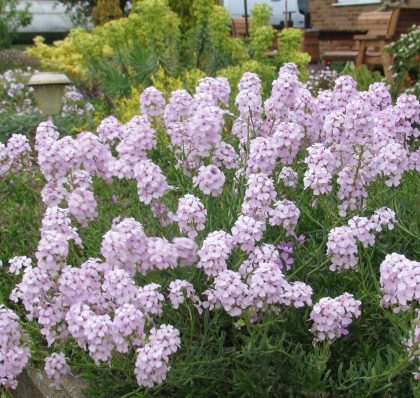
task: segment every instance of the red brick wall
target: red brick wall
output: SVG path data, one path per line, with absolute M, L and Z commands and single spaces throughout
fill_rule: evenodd
M 350 30 L 355 29 L 355 24 L 360 13 L 365 12 L 378 10 L 380 4 L 371 4 L 351 6 L 332 6 L 332 4 L 339 2 L 336 0 L 309 0 L 309 10 L 311 14 L 311 23 L 314 28 L 324 30 Z M 420 0 L 408 0 L 406 6 L 415 7 L 420 7 Z
M 323 30 L 350 30 L 355 29 L 357 19 L 360 13 L 379 10 L 380 4 L 353 5 L 351 6 L 333 6 L 334 3 L 338 3 L 338 0 L 309 0 L 309 10 L 311 14 L 311 23 L 313 28 Z M 319 48 L 321 55 L 329 48 L 330 43 L 325 41 L 319 41 Z M 420 0 L 408 0 L 406 6 L 413 7 L 420 7 Z

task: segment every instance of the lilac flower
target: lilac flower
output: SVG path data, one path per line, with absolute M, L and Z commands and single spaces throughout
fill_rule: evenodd
M 31 265 L 32 260 L 29 258 L 25 256 L 16 256 L 8 261 L 10 265 L 9 268 L 9 273 L 13 273 L 14 274 L 19 275 L 21 267 L 27 268 L 25 267 L 30 267 Z
M 283 251 L 289 253 L 293 253 L 293 244 L 294 243 L 290 242 L 281 241 L 277 247 L 278 248 Z
M 286 186 L 295 187 L 298 181 L 298 175 L 292 168 L 285 166 L 284 166 L 278 176 L 278 181 L 283 181 L 284 185 Z
M 202 247 L 197 253 L 200 259 L 197 265 L 197 268 L 202 268 L 207 275 L 212 276 L 216 276 L 221 272 L 227 270 L 227 265 L 226 261 L 232 250 L 232 236 L 223 231 L 214 231 L 207 236 L 203 242 Z
M 185 90 L 181 89 L 172 92 L 171 94 L 170 103 L 166 105 L 164 112 L 164 116 L 167 129 L 175 122 L 179 122 L 188 116 L 189 112 L 189 108 L 191 104 L 192 100 L 191 95 Z
M 173 238 L 173 245 L 177 251 L 178 256 L 181 260 L 179 264 L 180 267 L 188 266 L 194 264 L 197 259 L 197 249 L 198 247 L 196 243 L 191 239 L 183 237 Z
M 117 138 L 122 139 L 123 135 L 122 126 L 114 116 L 109 116 L 103 120 L 97 129 L 97 131 L 102 142 L 108 142 L 113 143 Z
M 232 228 L 232 244 L 241 244 L 241 250 L 248 252 L 254 250 L 255 242 L 261 241 L 263 230 L 263 223 L 249 216 L 244 215 L 240 215 Z
M 197 176 L 193 178 L 194 186 L 199 186 L 199 189 L 205 194 L 210 194 L 213 196 L 217 196 L 221 194 L 223 190 L 223 186 L 225 182 L 225 175 L 217 166 L 213 165 L 207 166 L 201 166 Z
M 196 94 L 206 93 L 210 95 L 215 99 L 215 104 L 219 100 L 226 105 L 228 102 L 231 89 L 229 85 L 228 79 L 225 77 L 215 77 L 217 78 L 210 77 L 200 78 L 199 84 L 196 88 Z
M 361 301 L 354 299 L 353 295 L 346 293 L 336 298 L 324 297 L 314 306 L 309 318 L 315 322 L 310 330 L 315 336 L 314 343 L 327 340 L 331 344 L 333 340 L 340 337 L 344 334 L 348 334 L 346 329 L 343 334 L 343 329 L 349 326 L 352 322 L 352 316 L 359 317 L 361 313 L 360 309 Z
M 29 338 L 24 332 L 22 327 L 18 322 L 18 317 L 12 310 L 4 308 L 4 306 L 0 304 L 0 349 L 2 353 L 2 366 L 0 369 L 0 384 L 6 387 L 14 389 L 17 387 L 17 382 L 15 379 L 22 371 L 27 364 L 31 355 L 29 347 L 27 345 Z
M 69 211 L 77 220 L 83 226 L 87 226 L 88 222 L 95 219 L 98 215 L 97 209 L 97 203 L 94 197 L 92 192 L 86 189 L 82 188 L 77 188 L 71 192 L 68 199 Z
M 143 160 L 136 164 L 134 168 L 134 175 L 137 181 L 137 185 L 139 198 L 144 204 L 149 204 L 153 198 L 158 198 L 162 196 L 168 187 L 168 185 L 166 181 L 166 177 L 162 173 L 160 167 L 155 164 L 150 160 Z
M 149 87 L 144 90 L 140 96 L 140 107 L 142 114 L 148 117 L 156 116 L 159 117 L 163 116 L 164 109 L 166 104 L 166 102 L 161 92 L 154 87 Z
M 210 289 L 204 292 L 203 294 L 207 295 L 210 300 L 203 302 L 203 307 L 212 310 L 213 308 L 217 308 L 221 306 L 232 316 L 237 316 L 241 315 L 243 309 L 245 309 L 252 304 L 252 300 L 249 294 L 248 286 L 241 281 L 240 274 L 230 270 L 225 270 L 218 274 L 214 281 L 214 289 Z
M 245 72 L 240 80 L 239 84 L 238 82 L 238 87 L 240 91 L 247 90 L 249 90 L 255 93 L 259 94 L 261 90 L 261 81 L 257 74 L 249 72 Z
M 291 269 L 291 265 L 294 263 L 294 259 L 290 257 L 289 258 L 289 253 L 285 252 L 282 252 L 280 256 L 279 268 L 282 269 L 283 269 L 283 264 L 286 268 L 286 270 L 290 270 Z
M 204 230 L 204 223 L 206 219 L 207 211 L 204 207 L 200 200 L 192 195 L 188 194 L 179 199 L 179 204 L 178 209 L 176 214 L 179 220 L 178 222 L 181 232 L 187 232 L 189 238 L 193 238 L 197 236 L 199 231 Z
M 305 235 L 301 234 L 299 237 L 295 237 L 297 243 L 302 244 L 304 243 L 306 238 Z
M 354 232 L 351 227 L 344 226 L 333 228 L 328 235 L 327 250 L 327 255 L 332 256 L 331 260 L 332 264 L 329 268 L 333 271 L 337 270 L 341 273 L 344 269 L 355 268 L 358 262 L 358 257 L 354 256 L 358 251 L 356 242 L 354 238 Z
M 47 375 L 50 379 L 54 379 L 53 383 L 49 385 L 50 388 L 59 389 L 62 383 L 61 378 L 62 375 L 70 374 L 70 366 L 66 363 L 66 359 L 65 354 L 61 352 L 60 354 L 54 353 L 49 357 L 45 358 L 45 364 L 44 369 Z
M 286 200 L 281 201 L 277 201 L 275 204 L 275 208 L 269 211 L 270 219 L 270 224 L 274 226 L 275 225 L 283 226 L 286 230 L 286 236 L 293 236 L 300 215 L 300 211 L 295 204 L 296 203 Z
M 181 280 L 177 279 L 177 280 L 170 282 L 168 290 L 169 290 L 169 298 L 174 309 L 178 309 L 180 304 L 184 304 L 185 298 L 181 290 L 184 290 L 186 294 L 186 298 L 191 299 L 195 303 L 200 304 L 199 298 L 195 294 L 195 290 L 192 284 L 185 280 Z
M 407 311 L 410 307 L 411 300 L 419 300 L 420 296 L 420 283 L 417 282 L 420 280 L 420 263 L 416 261 L 411 261 L 404 256 L 396 253 L 392 253 L 387 255 L 380 266 L 380 278 L 381 290 L 384 295 L 381 301 L 381 306 L 388 307 L 392 305 L 397 305 L 393 312 L 399 312 L 400 310 Z

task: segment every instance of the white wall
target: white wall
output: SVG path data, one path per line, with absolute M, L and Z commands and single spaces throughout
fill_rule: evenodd
M 64 5 L 53 0 L 36 0 L 27 2 L 20 0 L 20 8 L 24 8 L 26 3 L 30 2 L 32 4 L 29 10 L 33 15 L 32 23 L 26 27 L 22 27 L 17 30 L 20 32 L 65 32 L 75 27 L 68 15 L 66 15 Z

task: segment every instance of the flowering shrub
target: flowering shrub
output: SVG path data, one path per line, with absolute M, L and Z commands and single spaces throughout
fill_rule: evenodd
M 0 74 L 2 74 L 8 70 L 22 69 L 26 69 L 29 67 L 32 69 L 39 69 L 41 65 L 40 61 L 37 57 L 29 56 L 26 52 L 22 51 L 6 49 L 0 51 Z
M 409 29 L 407 34 L 402 34 L 399 40 L 398 40 L 384 48 L 394 57 L 394 62 L 391 68 L 393 72 L 393 77 L 395 81 L 394 85 L 393 94 L 396 96 L 398 92 L 403 91 L 409 94 L 414 94 L 419 97 L 420 93 L 420 82 L 419 78 L 420 66 L 420 52 L 419 48 L 420 34 L 420 27 L 414 26 Z
M 15 387 L 15 379 L 29 359 L 30 351 L 45 359 L 45 370 L 56 388 L 60 386 L 60 376 L 73 369 L 90 369 L 88 375 L 101 385 L 95 394 L 114 396 L 155 393 L 161 396 L 208 396 L 211 388 L 213 396 L 269 396 L 271 388 L 298 396 L 328 394 L 332 396 L 374 396 L 386 387 L 397 396 L 408 396 L 416 386 L 410 362 L 418 357 L 418 320 L 414 311 L 419 300 L 418 264 L 414 259 L 418 252 L 417 202 L 420 166 L 419 153 L 410 147 L 410 138 L 418 136 L 420 103 L 413 95 L 401 95 L 394 105 L 384 83 L 375 83 L 366 92 L 358 92 L 351 76 L 340 76 L 332 90 L 323 90 L 314 98 L 299 80 L 296 64 L 283 65 L 269 98 L 262 103 L 259 77 L 245 72 L 239 83 L 236 116 L 224 109 L 231 93 L 227 78 L 202 78 L 193 96 L 181 89 L 173 92 L 168 102 L 156 88 L 150 87 L 139 96 L 141 113 L 123 125 L 112 115 L 101 122 L 96 132 L 62 137 L 50 121 L 39 124 L 35 138 L 36 159 L 26 138 L 15 134 L 0 150 L 0 193 L 4 195 L 6 224 L 13 226 L 13 212 L 19 201 L 35 203 L 38 217 L 29 242 L 24 243 L 12 227 L 0 231 L 2 259 L 9 269 L 0 269 L 6 290 L 0 300 L 15 310 L 3 308 L 6 325 L 1 343 L 9 350 L 21 351 L 18 362 L 6 355 L 2 360 L 6 370 L 0 384 Z M 111 379 L 95 375 L 95 365 Z M 27 189 L 29 197 L 18 196 Z M 226 122 L 234 118 L 231 129 Z

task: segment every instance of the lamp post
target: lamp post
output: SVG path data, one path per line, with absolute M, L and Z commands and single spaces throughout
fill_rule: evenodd
M 287 28 L 288 28 L 288 0 L 285 0 L 285 13 L 284 11 L 285 17 L 285 23 L 284 27 Z M 280 0 L 271 0 L 271 2 L 278 2 L 282 0 Z
M 64 94 L 65 86 L 72 83 L 64 73 L 60 72 L 37 72 L 32 75 L 26 84 L 26 85 L 34 88 L 36 100 L 42 113 L 47 116 L 47 120 L 55 122 L 55 116 L 60 112 L 62 105 L 62 98 Z
M 247 0 L 244 0 L 245 19 L 245 37 L 249 37 L 249 33 L 248 20 L 248 13 Z

